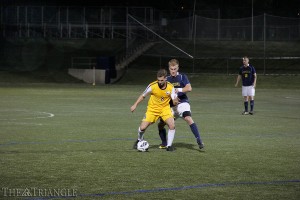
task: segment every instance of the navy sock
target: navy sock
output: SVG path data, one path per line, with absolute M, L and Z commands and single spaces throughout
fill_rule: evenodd
M 245 111 L 248 112 L 248 101 L 245 101 L 244 103 Z
M 254 108 L 254 100 L 250 100 L 250 108 L 252 112 Z
M 167 143 L 166 130 L 164 127 L 162 130 L 159 130 L 159 135 L 161 139 L 162 143 L 162 145 L 165 145 L 166 147 Z
M 190 125 L 191 130 L 197 140 L 198 143 L 202 143 L 202 141 L 200 137 L 200 133 L 199 132 L 196 124 L 194 123 Z

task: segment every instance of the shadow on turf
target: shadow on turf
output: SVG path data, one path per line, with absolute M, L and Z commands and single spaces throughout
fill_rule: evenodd
M 200 150 L 198 147 L 198 145 L 186 143 L 178 142 L 177 143 L 173 143 L 173 145 L 176 151 L 177 150 L 181 148 L 189 149 L 191 150 L 195 150 L 201 152 L 205 152 L 204 150 Z M 151 148 L 159 148 L 159 145 L 151 145 Z

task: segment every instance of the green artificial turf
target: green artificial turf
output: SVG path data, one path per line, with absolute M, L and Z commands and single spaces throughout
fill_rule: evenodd
M 148 83 L 137 85 L 98 85 L 94 86 L 83 84 L 7 84 L 0 86 L 0 180 L 0 199 L 66 199 L 63 193 L 51 196 L 48 192 L 56 190 L 74 190 L 77 199 L 224 199 L 300 199 L 300 136 L 299 131 L 300 95 L 298 87 L 272 88 L 265 82 L 266 87 L 256 88 L 255 115 L 242 117 L 243 105 L 240 88 L 231 87 L 227 85 L 215 87 L 211 85 L 202 86 L 196 82 L 190 95 L 193 118 L 201 132 L 201 136 L 206 146 L 204 151 L 200 151 L 188 126 L 180 118 L 176 122 L 176 133 L 174 141 L 175 151 L 171 152 L 158 149 L 160 141 L 155 124 L 149 127 L 145 134 L 145 138 L 150 144 L 149 152 L 138 152 L 131 148 L 137 137 L 137 130 L 145 111 L 148 99 L 141 103 L 134 113 L 130 113 L 130 107 L 145 88 Z M 16 190 L 33 189 L 47 191 L 30 196 L 18 195 Z

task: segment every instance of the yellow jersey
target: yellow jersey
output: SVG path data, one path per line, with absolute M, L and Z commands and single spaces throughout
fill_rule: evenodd
M 148 85 L 146 89 L 143 93 L 143 95 L 144 97 L 150 93 L 151 95 L 149 101 L 148 100 L 147 112 L 150 112 L 160 114 L 164 108 L 169 107 L 170 109 L 170 105 L 169 103 L 173 96 L 175 96 L 175 91 L 174 87 L 170 82 L 166 82 L 166 84 L 167 84 L 165 89 L 161 89 L 159 86 L 158 81 L 154 81 Z

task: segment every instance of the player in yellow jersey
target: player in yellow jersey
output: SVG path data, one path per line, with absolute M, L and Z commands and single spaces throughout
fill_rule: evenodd
M 168 125 L 169 129 L 168 134 L 167 147 L 167 151 L 173 151 L 172 143 L 174 139 L 175 133 L 175 124 L 173 115 L 169 103 L 171 99 L 176 106 L 178 102 L 174 87 L 171 83 L 167 82 L 167 71 L 164 69 L 160 69 L 157 73 L 157 80 L 149 84 L 144 92 L 140 95 L 136 101 L 131 107 L 131 112 L 134 112 L 138 104 L 144 100 L 146 96 L 150 94 L 150 98 L 148 102 L 147 110 L 143 119 L 138 129 L 138 140 L 135 142 L 134 147 L 136 150 L 138 142 L 143 140 L 144 133 L 148 126 L 156 122 L 160 118 Z

